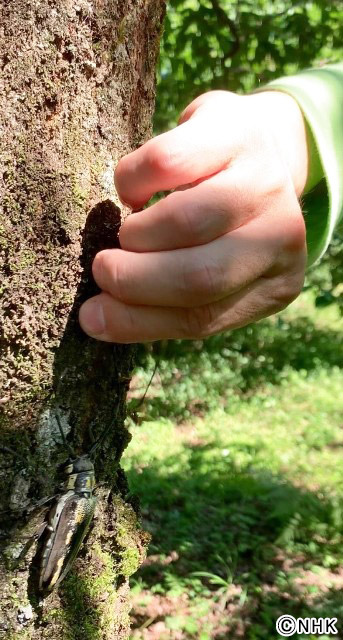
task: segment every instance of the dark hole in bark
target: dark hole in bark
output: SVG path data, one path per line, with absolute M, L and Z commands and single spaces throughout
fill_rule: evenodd
M 51 97 L 47 97 L 45 100 L 45 106 L 51 111 L 56 111 L 56 109 L 58 102 L 57 96 L 53 96 Z
M 68 421 L 71 426 L 75 425 L 75 430 L 67 437 L 78 456 L 83 451 L 88 451 L 94 438 L 98 438 L 108 420 L 113 424 L 113 412 L 108 409 L 115 406 L 116 394 L 108 394 L 108 389 L 115 389 L 117 384 L 115 358 L 119 358 L 118 351 L 113 345 L 95 341 L 87 336 L 81 329 L 78 322 L 78 313 L 80 306 L 86 299 L 100 292 L 92 276 L 92 263 L 96 254 L 103 249 L 119 248 L 118 233 L 121 221 L 121 213 L 119 208 L 109 199 L 95 205 L 89 213 L 83 230 L 80 261 L 82 272 L 81 280 L 68 318 L 63 337 L 55 354 L 54 365 L 54 375 L 55 405 L 63 408 L 62 414 L 69 413 Z M 117 432 L 112 431 L 116 438 L 116 449 L 121 452 L 125 443 L 121 442 Z M 94 424 L 94 415 L 98 416 L 97 424 Z M 106 446 L 112 438 L 107 436 Z M 78 365 L 79 361 L 83 363 L 82 369 Z M 122 437 L 126 437 L 126 431 Z
M 1 66 L 3 70 L 8 63 L 9 63 L 10 59 L 10 57 L 5 53 L 4 55 L 3 53 L 1 65 Z
M 88 215 L 83 233 L 82 244 L 83 252 L 81 258 L 81 263 L 84 268 L 87 267 L 85 263 L 89 258 L 93 259 L 96 253 L 102 249 L 115 248 L 120 248 L 118 234 L 121 222 L 120 209 L 109 199 L 96 204 Z
M 83 271 L 82 284 L 79 291 L 78 302 L 81 304 L 86 298 L 99 292 L 99 290 L 92 277 L 92 263 L 96 254 L 100 251 L 105 249 L 118 248 L 120 247 L 118 234 L 121 222 L 120 209 L 109 199 L 96 204 L 90 212 L 87 218 L 83 233 L 82 242 L 82 252 L 80 260 Z
M 59 35 L 56 34 L 54 38 L 53 43 L 56 47 L 56 48 L 60 50 L 63 42 L 63 38 Z
M 73 61 L 74 57 L 74 56 L 73 52 L 70 49 L 66 48 L 62 55 L 63 60 L 64 60 L 70 63 Z

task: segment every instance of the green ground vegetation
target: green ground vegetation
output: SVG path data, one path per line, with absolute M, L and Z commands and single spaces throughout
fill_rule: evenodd
M 194 343 L 180 341 L 157 346 L 159 364 L 143 406 L 139 407 L 131 427 L 134 436 L 124 458 L 132 491 L 140 497 L 144 526 L 152 535 L 148 559 L 133 580 L 133 638 L 139 640 L 217 640 L 245 638 L 249 640 L 276 639 L 275 622 L 280 615 L 336 617 L 343 622 L 343 465 L 343 378 L 342 321 L 335 305 L 322 309 L 315 308 L 313 292 L 307 291 L 284 312 L 255 326 Z M 152 372 L 152 354 L 145 361 L 145 367 L 137 370 L 131 395 L 138 397 Z M 131 407 L 138 405 L 133 397 Z
M 343 466 L 343 377 L 342 320 L 339 310 L 343 310 L 342 231 L 336 237 L 320 266 L 309 273 L 304 293 L 284 312 L 250 327 L 198 341 L 172 341 L 139 348 L 139 364 L 130 390 L 131 430 L 134 437 L 123 459 L 133 493 L 140 498 L 144 526 L 152 535 L 148 559 L 132 580 L 133 606 L 133 640 L 277 640 L 275 622 L 282 613 L 302 617 L 337 617 L 341 624 L 339 637 L 343 637 Z M 276 77 L 310 66 L 342 60 L 343 14 L 342 0 L 298 0 L 177 0 L 169 3 L 159 65 L 155 128 L 156 134 L 176 125 L 180 111 L 196 96 L 210 89 L 225 89 L 246 93 Z M 138 402 L 154 372 L 144 403 Z

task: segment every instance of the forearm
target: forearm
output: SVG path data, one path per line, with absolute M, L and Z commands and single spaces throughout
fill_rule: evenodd
M 334 230 L 342 217 L 343 207 L 343 62 L 316 69 L 305 70 L 294 76 L 281 78 L 270 83 L 264 90 L 274 90 L 284 92 L 295 98 L 305 118 L 307 129 L 309 160 L 308 174 L 303 199 L 303 207 L 308 237 L 308 244 L 309 264 L 315 262 L 325 251 L 331 239 Z M 323 184 L 318 187 L 315 194 L 313 188 L 323 180 Z

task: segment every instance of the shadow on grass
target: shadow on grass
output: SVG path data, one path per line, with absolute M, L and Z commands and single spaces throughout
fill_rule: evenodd
M 178 420 L 186 419 L 195 414 L 201 414 L 219 405 L 226 406 L 233 394 L 241 393 L 249 395 L 264 385 L 281 383 L 291 370 L 310 372 L 322 368 L 343 367 L 342 335 L 340 331 L 329 329 L 318 329 L 309 318 L 300 318 L 288 323 L 280 315 L 275 322 L 266 320 L 242 329 L 214 336 L 202 341 L 171 341 L 153 345 L 153 356 L 158 359 L 159 365 L 160 391 L 145 400 L 144 414 L 150 418 L 169 417 Z M 139 362 L 143 370 L 147 365 L 147 351 L 141 345 Z
M 291 583 L 288 588 L 277 593 L 269 593 L 242 608 L 241 615 L 249 615 L 249 623 L 246 629 L 245 639 L 250 640 L 260 640 L 282 638 L 274 631 L 277 618 L 282 615 L 290 615 L 297 619 L 316 618 L 336 618 L 336 627 L 339 634 L 332 637 L 342 638 L 343 601 L 341 589 L 331 588 L 317 596 L 305 595 L 296 589 Z M 322 634 L 317 633 L 312 635 L 295 633 L 292 637 L 297 639 L 302 638 L 328 638 L 332 636 Z M 215 640 L 228 640 L 227 635 L 215 635 Z M 233 635 L 238 626 L 234 621 L 232 628 Z
M 280 476 L 255 470 L 251 467 L 239 468 L 230 457 L 220 457 L 219 444 L 214 443 L 203 446 L 191 446 L 186 457 L 183 471 L 181 459 L 173 456 L 144 468 L 134 467 L 128 472 L 131 489 L 140 497 L 145 528 L 151 532 L 150 557 L 138 574 L 147 589 L 164 595 L 177 587 L 187 593 L 201 593 L 201 587 L 216 591 L 210 580 L 194 578 L 193 572 L 202 571 L 211 573 L 237 585 L 246 591 L 247 597 L 236 611 L 240 620 L 244 619 L 246 639 L 276 638 L 275 623 L 279 615 L 285 613 L 298 616 L 316 616 L 343 617 L 343 598 L 333 590 L 317 597 L 302 593 L 294 581 L 296 573 L 304 569 L 311 571 L 314 565 L 325 567 L 329 561 L 332 572 L 337 572 L 341 558 L 343 534 L 343 500 L 317 494 L 294 486 Z M 229 625 L 233 633 L 235 621 L 233 617 Z M 223 618 L 229 614 L 223 610 Z M 228 637 L 219 635 L 214 638 Z

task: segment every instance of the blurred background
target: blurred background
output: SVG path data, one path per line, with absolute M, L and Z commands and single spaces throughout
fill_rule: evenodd
M 133 437 L 124 457 L 132 493 L 140 499 L 144 528 L 152 534 L 148 558 L 133 579 L 132 640 L 276 639 L 275 622 L 282 613 L 302 617 L 337 617 L 341 624 L 339 637 L 343 638 L 343 336 L 343 234 L 339 230 L 324 260 L 309 271 L 303 293 L 286 311 L 249 327 L 198 341 L 169 341 L 139 347 L 139 360 L 129 395 L 129 426 Z M 261 0 L 174 0 L 168 7 L 159 67 L 155 130 L 156 134 L 176 125 L 180 111 L 195 97 L 206 90 L 221 88 L 245 93 L 283 74 L 295 73 L 300 68 L 343 60 L 343 1 L 294 2 Z

